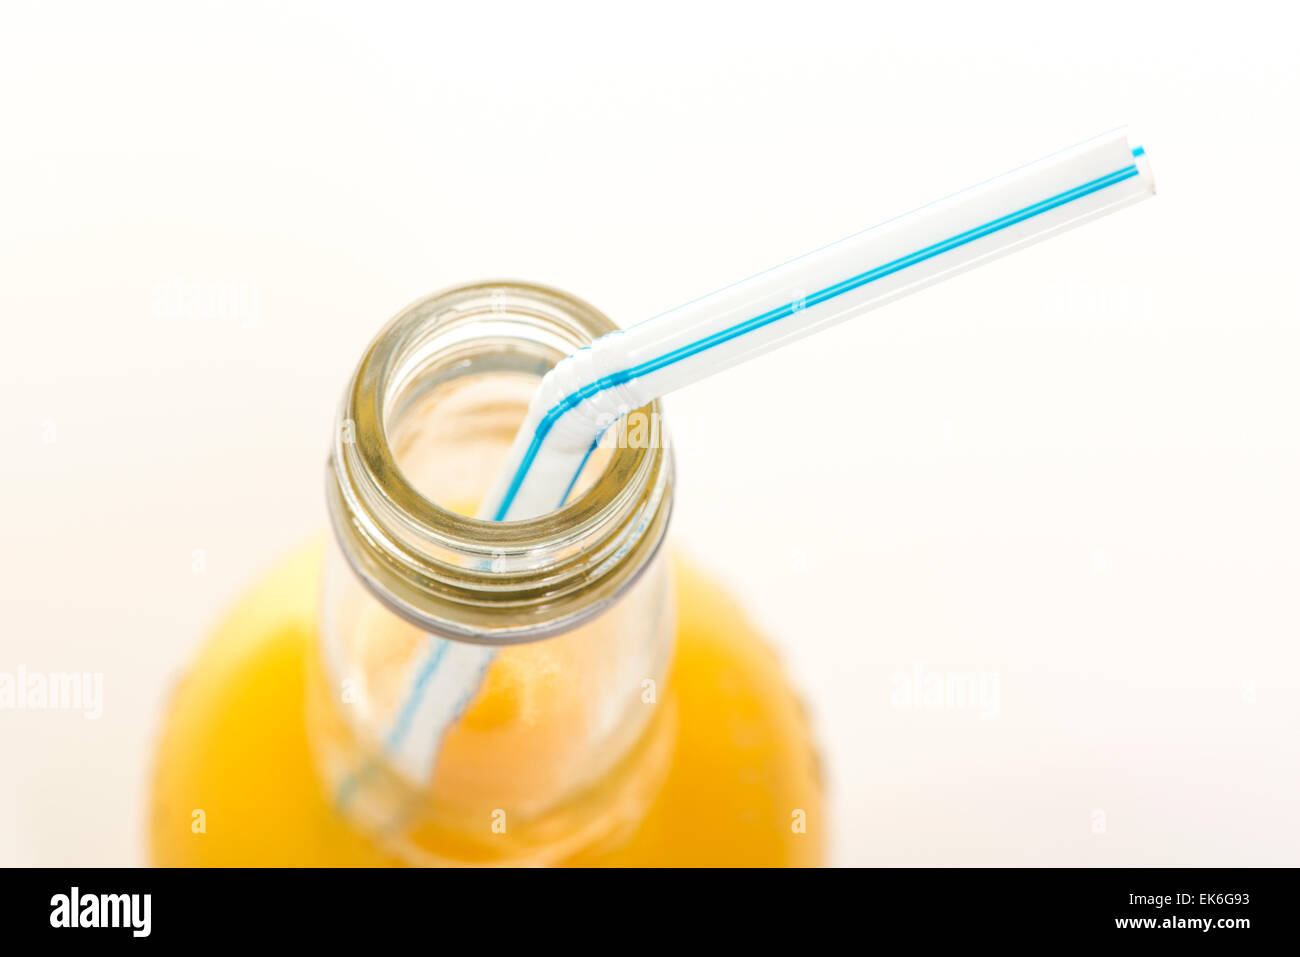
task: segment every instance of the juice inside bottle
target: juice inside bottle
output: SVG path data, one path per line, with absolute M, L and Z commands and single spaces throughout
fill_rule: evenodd
M 531 523 L 477 523 L 461 518 L 497 473 L 541 371 L 610 324 L 582 301 L 539 287 L 487 284 L 451 290 L 415 304 L 388 326 L 364 358 L 344 403 L 330 465 L 329 500 L 335 536 L 328 547 L 305 547 L 255 586 L 213 634 L 173 701 L 159 747 L 150 832 L 153 861 L 160 864 L 810 865 L 820 863 L 826 826 L 818 767 L 804 715 L 772 655 L 736 605 L 701 573 L 661 548 L 672 500 L 673 464 L 668 447 L 597 449 L 564 509 Z
M 175 692 L 157 749 L 149 830 L 151 861 L 160 866 L 378 866 L 408 864 L 339 813 L 314 766 L 308 745 L 306 659 L 315 640 L 321 548 L 317 543 L 300 549 L 254 586 L 216 629 Z M 595 846 L 575 849 L 557 863 L 584 865 L 690 866 L 697 865 L 815 866 L 823 861 L 826 830 L 822 782 L 806 718 L 776 659 L 735 603 L 700 571 L 678 560 L 674 568 L 678 599 L 677 645 L 669 681 L 676 708 L 668 727 L 653 730 L 667 740 L 642 773 L 651 779 L 651 797 L 636 819 Z M 465 721 L 493 721 L 518 705 L 509 682 L 491 677 Z

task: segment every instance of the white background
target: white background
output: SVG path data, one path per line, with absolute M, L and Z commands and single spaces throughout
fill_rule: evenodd
M 617 5 L 30 4 L 5 4 L 0 28 L 0 670 L 105 672 L 105 716 L 0 711 L 0 864 L 142 863 L 147 774 L 162 701 L 217 614 L 279 554 L 323 527 L 322 468 L 332 414 L 346 376 L 376 328 L 411 299 L 450 283 L 503 275 L 561 285 L 626 324 L 1118 124 L 1132 123 L 1153 161 L 1160 196 L 675 395 L 668 408 L 681 443 L 676 541 L 740 593 L 780 650 L 815 719 L 830 784 L 833 861 L 866 864 L 1300 864 L 1300 546 L 1296 254 L 1297 57 L 1282 5 L 1128 3 L 1053 4 Z M 895 675 L 974 673 L 998 680 L 997 710 L 900 708 Z M 155 297 L 176 282 L 257 291 L 257 322 L 165 314 Z

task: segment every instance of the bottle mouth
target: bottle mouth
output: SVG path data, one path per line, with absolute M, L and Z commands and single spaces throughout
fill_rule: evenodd
M 399 465 L 390 439 L 404 418 L 419 413 L 441 385 L 485 373 L 540 377 L 567 355 L 618 327 L 605 315 L 578 298 L 553 288 L 511 281 L 490 281 L 451 287 L 414 302 L 391 320 L 368 346 L 346 390 L 336 424 L 327 470 L 327 503 L 335 536 L 351 568 L 383 604 L 401 617 L 444 638 L 491 645 L 524 642 L 560 634 L 599 614 L 639 577 L 663 541 L 671 511 L 673 461 L 665 431 L 654 444 L 615 445 L 601 474 L 576 498 L 552 513 L 521 521 L 493 522 L 460 515 L 421 493 Z M 657 400 L 636 411 L 654 421 L 662 416 Z

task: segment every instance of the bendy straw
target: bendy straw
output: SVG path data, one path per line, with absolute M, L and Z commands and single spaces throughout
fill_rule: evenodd
M 508 460 L 514 465 L 494 489 L 496 521 L 531 517 L 560 507 L 601 430 L 625 413 L 671 391 L 1024 246 L 1152 195 L 1155 184 L 1143 149 L 1130 147 L 1124 130 L 1109 133 L 811 253 L 617 333 L 610 334 L 564 360 L 544 378 Z
M 478 514 L 486 519 L 515 520 L 542 514 L 562 506 L 603 431 L 619 417 L 668 392 L 1034 242 L 1153 195 L 1154 181 L 1144 149 L 1131 147 L 1124 129 L 1103 135 L 818 250 L 601 339 L 563 360 L 543 378 L 497 483 Z M 437 640 L 412 674 L 408 696 L 384 742 L 391 761 L 414 778 L 427 780 L 443 733 L 470 701 L 492 656 L 491 648 Z

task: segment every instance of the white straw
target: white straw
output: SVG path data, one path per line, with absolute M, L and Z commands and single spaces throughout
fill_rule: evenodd
M 617 333 L 610 334 L 565 359 L 543 378 L 497 483 L 479 513 L 481 517 L 512 521 L 546 513 L 562 505 L 603 430 L 623 415 L 668 392 L 1041 239 L 1153 195 L 1154 181 L 1143 148 L 1132 148 L 1123 129 L 1103 135 L 787 263 Z M 391 760 L 418 780 L 428 780 L 442 734 L 470 701 L 493 654 L 490 648 L 439 640 L 413 676 L 409 698 L 387 740 Z
M 509 456 L 515 468 L 502 475 L 490 498 L 497 501 L 496 520 L 523 519 L 558 508 L 601 431 L 620 416 L 678 388 L 1058 232 L 1152 195 L 1154 184 L 1144 151 L 1130 147 L 1123 129 L 1102 136 L 804 256 L 600 340 L 564 360 L 544 378 Z

